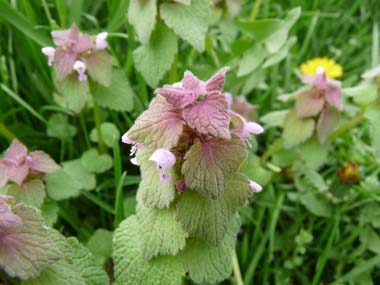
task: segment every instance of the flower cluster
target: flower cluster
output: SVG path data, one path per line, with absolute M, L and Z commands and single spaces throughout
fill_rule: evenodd
M 88 75 L 94 80 L 103 85 L 109 85 L 99 78 L 99 69 L 104 69 L 105 64 L 110 65 L 110 59 L 108 54 L 104 50 L 108 48 L 108 44 L 106 40 L 108 33 L 106 32 L 99 33 L 96 37 L 92 37 L 89 35 L 80 33 L 76 25 L 73 25 L 70 29 L 61 31 L 53 31 L 51 34 L 54 42 L 57 47 L 55 48 L 50 46 L 42 48 L 42 52 L 48 57 L 48 64 L 54 66 L 55 68 L 58 80 L 62 80 L 71 75 L 76 73 L 79 81 L 84 81 L 88 79 Z
M 50 173 L 57 171 L 60 167 L 51 159 L 49 155 L 42 151 L 35 151 L 28 153 L 27 148 L 16 139 L 15 139 L 7 150 L 4 157 L 0 159 L 0 186 L 4 186 L 9 181 L 21 185 L 26 182 L 28 178 L 39 174 Z
M 123 143 L 132 144 L 131 155 L 141 148 L 153 151 L 149 159 L 156 162 L 161 180 L 166 182 L 170 179 L 167 171 L 173 167 L 178 160 L 179 166 L 185 163 L 189 151 L 197 142 L 204 146 L 211 142 L 215 142 L 215 147 L 209 151 L 204 150 L 203 156 L 199 157 L 200 160 L 209 160 L 218 164 L 228 164 L 231 153 L 221 153 L 219 157 L 220 161 L 215 161 L 216 157 L 213 157 L 218 150 L 219 145 L 230 144 L 232 153 L 236 138 L 250 146 L 250 135 L 263 133 L 263 128 L 255 122 L 249 122 L 241 115 L 229 109 L 228 96 L 222 93 L 227 67 L 220 70 L 207 81 L 200 80 L 189 71 L 185 72 L 182 81 L 155 90 L 157 96 L 150 105 L 149 109 L 138 118 L 134 125 L 122 138 Z M 194 187 L 194 183 L 190 182 L 183 172 L 184 179 L 180 181 L 181 189 Z M 261 191 L 261 187 L 256 182 L 250 182 L 250 185 L 255 192 Z M 214 165 L 215 169 L 206 169 L 210 171 L 214 171 L 217 176 L 220 165 Z M 141 164 L 135 159 L 131 159 L 134 164 Z M 243 144 L 239 150 L 244 154 Z

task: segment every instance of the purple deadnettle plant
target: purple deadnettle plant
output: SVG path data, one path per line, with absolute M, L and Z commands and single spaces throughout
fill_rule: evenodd
M 42 151 L 33 151 L 28 153 L 28 149 L 15 138 L 5 153 L 4 157 L 0 159 L 0 187 L 7 185 L 7 194 L 14 196 L 18 202 L 24 202 L 28 204 L 31 202 L 30 197 L 34 197 L 32 205 L 37 207 L 41 206 L 45 195 L 44 190 L 44 186 L 42 179 L 44 174 L 52 173 L 60 169 L 60 167 L 49 155 Z
M 325 143 L 329 134 L 338 126 L 339 120 L 339 114 L 343 107 L 342 101 L 341 82 L 328 77 L 323 67 L 318 67 L 315 75 L 302 75 L 301 80 L 307 86 L 289 96 L 281 96 L 281 99 L 296 99 L 295 109 L 289 111 L 284 122 L 284 134 L 285 144 L 290 147 L 304 141 L 313 135 L 315 129 L 320 144 Z M 290 138 L 295 136 L 292 130 L 298 130 L 298 138 Z
M 106 40 L 108 34 L 105 32 L 100 33 L 94 37 L 81 33 L 75 24 L 70 29 L 61 31 L 53 31 L 51 34 L 56 47 L 46 47 L 42 48 L 42 52 L 48 57 L 48 64 L 54 66 L 57 76 L 59 82 L 68 76 L 76 74 L 78 80 L 83 81 L 88 80 L 88 75 L 94 80 L 102 85 L 107 86 L 111 83 L 102 76 L 105 65 L 109 66 L 111 65 L 110 58 L 106 50 L 108 48 L 108 44 Z
M 127 284 L 135 284 L 152 267 L 159 266 L 161 258 L 168 258 L 174 262 L 163 262 L 161 270 L 178 272 L 178 267 L 171 268 L 178 260 L 182 260 L 179 280 L 186 271 L 195 282 L 220 282 L 229 276 L 232 266 L 232 256 L 239 226 L 238 208 L 244 205 L 252 193 L 262 191 L 260 185 L 240 173 L 245 165 L 247 155 L 246 148 L 250 146 L 251 135 L 263 133 L 263 129 L 259 124 L 247 121 L 244 117 L 231 110 L 226 97 L 222 92 L 226 73 L 230 69 L 226 67 L 221 69 L 207 81 L 199 80 L 191 71 L 186 71 L 181 81 L 155 90 L 156 96 L 146 111 L 139 116 L 135 123 L 122 138 L 122 142 L 132 145 L 131 155 L 137 154 L 132 162 L 140 166 L 142 179 L 137 194 L 137 214 L 125 220 L 115 233 L 114 242 L 115 275 L 124 274 L 123 260 L 133 257 L 136 252 L 133 248 L 126 248 L 124 244 L 132 244 L 133 232 L 137 231 L 141 236 L 133 243 L 137 243 L 141 254 L 142 263 L 138 273 L 127 271 L 122 280 Z M 201 254 L 211 254 L 213 261 L 200 272 L 199 267 L 199 260 L 206 260 Z M 223 268 L 218 268 L 221 263 Z

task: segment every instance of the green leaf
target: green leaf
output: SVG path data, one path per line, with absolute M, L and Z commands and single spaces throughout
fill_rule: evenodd
M 87 171 L 84 167 L 82 163 L 81 159 L 74 159 L 76 160 L 67 161 L 62 163 L 64 170 L 71 178 L 76 184 L 76 188 L 86 190 L 93 190 L 96 186 L 96 180 L 95 175 Z
M 164 182 L 160 180 L 159 173 L 155 162 L 148 159 L 153 152 L 141 149 L 137 153 L 136 157 L 141 169 L 141 175 L 142 179 L 139 186 L 137 193 L 137 200 L 139 201 L 147 207 L 152 208 L 152 207 L 159 208 L 169 207 L 169 204 L 174 200 L 176 191 L 175 183 L 178 178 L 173 168 L 168 171 L 169 181 Z
M 118 111 L 128 111 L 128 112 L 133 110 L 133 99 L 135 94 L 128 80 L 124 74 L 122 70 L 113 69 L 112 73 L 112 77 L 110 87 L 105 87 L 100 85 L 96 85 L 93 92 L 94 97 L 99 106 L 113 110 Z
M 173 207 L 163 209 L 147 208 L 142 205 L 138 207 L 137 216 L 139 222 L 139 226 L 142 254 L 144 258 L 149 260 L 153 257 L 161 255 L 175 255 L 185 247 L 187 234 L 183 229 L 180 223 L 175 218 L 175 208 Z
M 120 132 L 116 126 L 113 123 L 107 122 L 104 123 L 102 123 L 100 127 L 103 138 L 104 144 L 110 148 L 112 148 L 114 144 L 115 140 L 119 141 L 120 139 Z M 95 127 L 90 134 L 90 140 L 97 143 L 98 141 L 97 132 Z
M 156 29 L 152 35 L 150 42 L 137 48 L 133 53 L 134 61 L 136 68 L 143 76 L 149 86 L 153 88 L 157 86 L 159 82 L 170 68 L 174 60 L 175 55 L 177 52 L 177 36 L 162 23 L 157 25 Z
M 289 11 L 286 18 L 284 19 L 278 29 L 265 39 L 265 45 L 269 53 L 275 53 L 279 51 L 280 49 L 285 43 L 288 37 L 288 33 L 290 29 L 295 23 L 297 21 L 301 14 L 301 9 L 302 8 L 298 7 Z
M 227 233 L 220 245 L 216 247 L 209 244 L 208 243 L 196 238 L 190 239 L 187 243 L 185 249 L 180 254 L 185 270 L 188 271 L 191 279 L 198 283 L 212 283 L 212 284 L 221 282 L 230 276 L 232 271 L 232 258 L 236 242 L 237 232 L 240 226 L 240 221 L 237 218 L 230 223 Z
M 322 176 L 317 172 L 313 170 L 307 168 L 302 169 L 304 170 L 305 176 L 311 183 L 319 192 L 323 192 L 328 190 L 328 187 Z
M 366 85 L 368 84 L 362 84 L 364 85 L 354 86 L 356 87 L 346 88 L 342 89 L 342 94 L 343 92 L 344 96 L 352 97 L 356 104 L 368 105 L 375 101 L 377 97 L 377 91 L 378 87 L 374 84 Z
M 283 60 L 289 55 L 289 51 L 292 46 L 296 43 L 296 38 L 294 37 L 289 38 L 286 43 L 275 53 L 270 57 L 266 59 L 262 67 L 264 68 L 268 68 L 269 67 L 277 64 Z
M 288 110 L 282 110 L 280 111 L 276 111 L 270 112 L 266 114 L 260 118 L 260 121 L 264 123 L 265 129 L 273 127 L 282 127 L 285 117 L 288 112 Z
M 313 135 L 314 130 L 315 126 L 315 121 L 312 119 L 298 119 L 295 110 L 291 110 L 286 114 L 284 121 L 284 128 L 283 133 L 284 145 L 286 148 L 290 148 L 294 146 L 304 142 Z
M 369 131 L 370 135 L 371 141 L 372 146 L 376 155 L 380 154 L 380 129 L 378 123 L 379 125 L 380 119 L 380 114 L 378 110 L 379 109 L 374 106 L 369 106 L 371 107 L 368 107 L 365 113 L 365 118 L 369 121 L 370 125 Z
M 238 21 L 237 26 L 242 30 L 254 36 L 257 42 L 261 41 L 265 39 L 280 28 L 282 23 L 282 21 L 277 19 L 261 19 L 263 20 L 249 21 Z
M 67 140 L 71 137 L 75 136 L 77 132 L 77 128 L 70 124 L 69 124 L 67 116 L 62 114 L 55 114 L 50 117 L 50 118 L 48 122 L 47 129 L 47 135 L 50 137 L 54 137 L 64 141 L 65 140 Z
M 41 209 L 41 213 L 43 217 L 44 221 L 44 224 L 49 227 L 52 227 L 55 223 L 57 221 L 59 208 L 58 204 L 54 201 L 49 199 L 50 200 L 45 201 L 42 206 Z
M 72 74 L 60 81 L 56 81 L 57 90 L 63 97 L 65 101 L 65 106 L 70 110 L 78 114 L 83 108 L 86 102 L 89 91 L 89 85 L 87 80 L 83 81 L 79 81 L 76 74 Z
M 157 8 L 156 5 L 156 0 L 131 0 L 128 11 L 128 20 L 131 25 L 133 25 L 137 35 L 140 42 L 145 43 L 149 42 L 150 37 L 155 25 L 156 21 Z
M 256 44 L 256 45 L 246 51 L 243 55 L 239 62 L 238 73 L 237 71 L 237 76 L 240 77 L 244 76 L 252 72 L 262 64 L 266 56 L 267 56 L 267 52 L 264 47 L 260 44 Z
M 83 153 L 81 160 L 82 164 L 87 171 L 95 173 L 102 173 L 112 168 L 113 162 L 112 158 L 110 155 L 106 154 L 99 154 L 98 150 L 94 149 L 90 149 Z
M 100 84 L 105 87 L 110 87 L 112 76 L 112 70 L 111 57 L 107 50 L 100 50 L 92 53 L 83 58 L 87 67 L 87 71 L 89 75 L 92 79 L 96 81 Z
M 249 153 L 247 163 L 243 171 L 246 176 L 263 186 L 267 184 L 269 184 L 268 183 L 272 177 L 272 173 L 261 166 L 260 158 L 257 156 L 251 153 Z
M 17 11 L 16 9 L 12 8 L 8 2 L 4 0 L 0 0 L 0 17 L 25 34 L 25 36 L 31 39 L 41 46 L 48 46 L 52 44 L 51 39 L 47 35 L 47 33 L 43 33 L 42 30 L 36 29 L 35 25 L 30 22 L 29 19 Z
M 328 218 L 331 217 L 332 213 L 332 209 L 330 204 L 322 197 L 318 194 L 315 194 L 311 192 L 308 192 L 301 196 L 301 203 L 313 214 L 320 217 L 324 217 Z
M 40 179 L 34 179 L 24 183 L 21 185 L 13 184 L 8 187 L 7 194 L 14 197 L 16 203 L 22 203 L 39 208 L 42 206 L 44 199 L 46 195 L 45 191 L 45 187 L 43 183 Z
M 138 284 L 151 285 L 177 285 L 182 284 L 182 277 L 184 273 L 181 262 L 178 256 L 160 256 L 150 261 L 144 260 L 140 247 L 140 239 L 139 224 L 136 216 L 132 216 L 122 222 L 115 232 L 113 240 L 113 252 L 115 285 L 134 285 Z
M 97 229 L 90 238 L 87 243 L 87 247 L 92 253 L 95 257 L 99 258 L 103 262 L 112 255 L 112 240 L 113 232 L 103 229 Z
M 223 192 L 229 179 L 237 173 L 240 168 L 244 163 L 246 159 L 246 154 L 244 146 L 240 138 L 233 136 L 230 140 L 220 139 L 214 139 L 203 143 L 199 142 L 195 143 L 185 155 L 185 161 L 182 166 L 182 173 L 184 176 L 186 184 L 192 189 L 207 197 L 213 198 L 214 199 L 220 196 Z
M 300 145 L 299 149 L 300 153 L 302 159 L 309 168 L 315 170 L 322 166 L 327 161 L 328 149 L 328 145 L 326 144 L 320 144 L 316 137 L 314 137 L 301 145 Z
M 205 0 L 191 0 L 191 5 L 186 5 L 175 3 L 169 3 L 169 2 L 161 4 L 160 9 L 160 15 L 166 24 L 168 26 L 174 30 L 176 34 L 196 48 L 199 52 L 203 52 L 205 47 L 205 36 L 208 29 L 209 1 Z
M 57 201 L 74 197 L 78 196 L 80 192 L 80 187 L 78 187 L 78 183 L 63 169 L 61 169 L 51 174 L 48 174 L 46 178 L 46 188 L 48 196 Z
M 360 233 L 360 242 L 369 250 L 377 254 L 380 254 L 380 238 L 378 234 L 369 226 L 366 226 Z
M 246 203 L 248 198 L 252 195 L 252 191 L 249 185 L 249 181 L 244 175 L 238 174 L 230 180 L 224 192 L 219 198 L 215 200 L 203 197 L 202 195 L 190 190 L 183 193 L 179 196 L 176 208 L 177 219 L 181 222 L 184 229 L 188 232 L 191 237 L 196 237 L 209 242 L 214 245 L 218 245 L 223 240 L 230 223 L 238 208 L 242 206 Z
M 60 253 L 48 236 L 46 229 L 43 225 L 43 220 L 38 210 L 29 206 L 21 204 L 12 207 L 12 212 L 21 219 L 21 223 L 1 233 L 0 262 L 0 268 L 2 268 L 11 276 L 16 276 L 22 279 L 32 278 L 38 276 L 42 270 L 60 257 Z

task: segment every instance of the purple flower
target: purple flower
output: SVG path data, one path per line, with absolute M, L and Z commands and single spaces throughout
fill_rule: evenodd
M 4 158 L 0 159 L 0 187 L 6 184 L 8 180 L 14 182 L 19 185 L 23 183 L 29 174 L 47 173 L 51 173 L 57 171 L 60 167 L 45 153 L 41 151 L 36 151 L 32 152 L 28 155 L 26 147 L 20 143 L 16 138 L 7 150 Z
M 264 128 L 260 125 L 258 123 L 252 122 L 248 122 L 239 114 L 235 112 L 231 111 L 230 112 L 231 120 L 233 124 L 233 125 L 237 126 L 231 131 L 235 134 L 240 137 L 241 140 L 247 143 L 248 146 L 251 147 L 250 138 L 252 134 L 260 134 L 264 132 Z
M 256 181 L 250 180 L 250 184 L 249 185 L 251 188 L 253 192 L 257 193 L 262 191 L 262 186 L 255 182 Z
M 74 63 L 73 68 L 73 69 L 77 71 L 78 75 L 78 80 L 81 81 L 87 80 L 87 75 L 85 74 L 86 68 L 86 67 L 85 63 L 79 60 L 78 60 Z
M 150 156 L 149 160 L 154 161 L 156 162 L 157 166 L 158 169 L 160 173 L 160 177 L 161 181 L 168 181 L 169 177 L 169 176 L 166 172 L 175 165 L 176 159 L 175 155 L 167 149 L 161 148 L 159 149 L 158 149 Z
M 136 153 L 138 149 L 140 149 L 144 147 L 143 144 L 137 142 L 132 140 L 128 137 L 127 133 L 125 133 L 122 137 L 122 142 L 126 144 L 131 144 L 132 146 L 130 152 L 130 156 L 134 156 Z M 138 165 L 136 158 L 135 157 L 130 160 L 132 164 L 137 165 Z
M 108 33 L 106 32 L 102 32 L 97 35 L 95 41 L 95 47 L 93 47 L 97 50 L 101 50 L 106 49 L 108 48 L 108 44 L 106 40 L 108 36 Z

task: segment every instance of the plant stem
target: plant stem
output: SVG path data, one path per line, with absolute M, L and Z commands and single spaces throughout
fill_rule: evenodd
M 99 151 L 100 153 L 104 153 L 106 151 L 103 139 L 101 128 L 101 127 L 100 109 L 96 101 L 94 96 L 91 94 L 93 100 L 94 118 L 96 129 L 97 134 Z
M 12 141 L 15 136 L 4 124 L 0 123 L 0 135 L 7 139 L 10 143 Z
M 236 285 L 244 285 L 241 273 L 239 264 L 237 255 L 235 250 L 233 254 L 233 269 L 234 275 L 236 279 Z
M 259 12 L 262 1 L 263 0 L 256 0 L 251 13 L 250 17 L 250 21 L 254 21 L 256 18 Z

